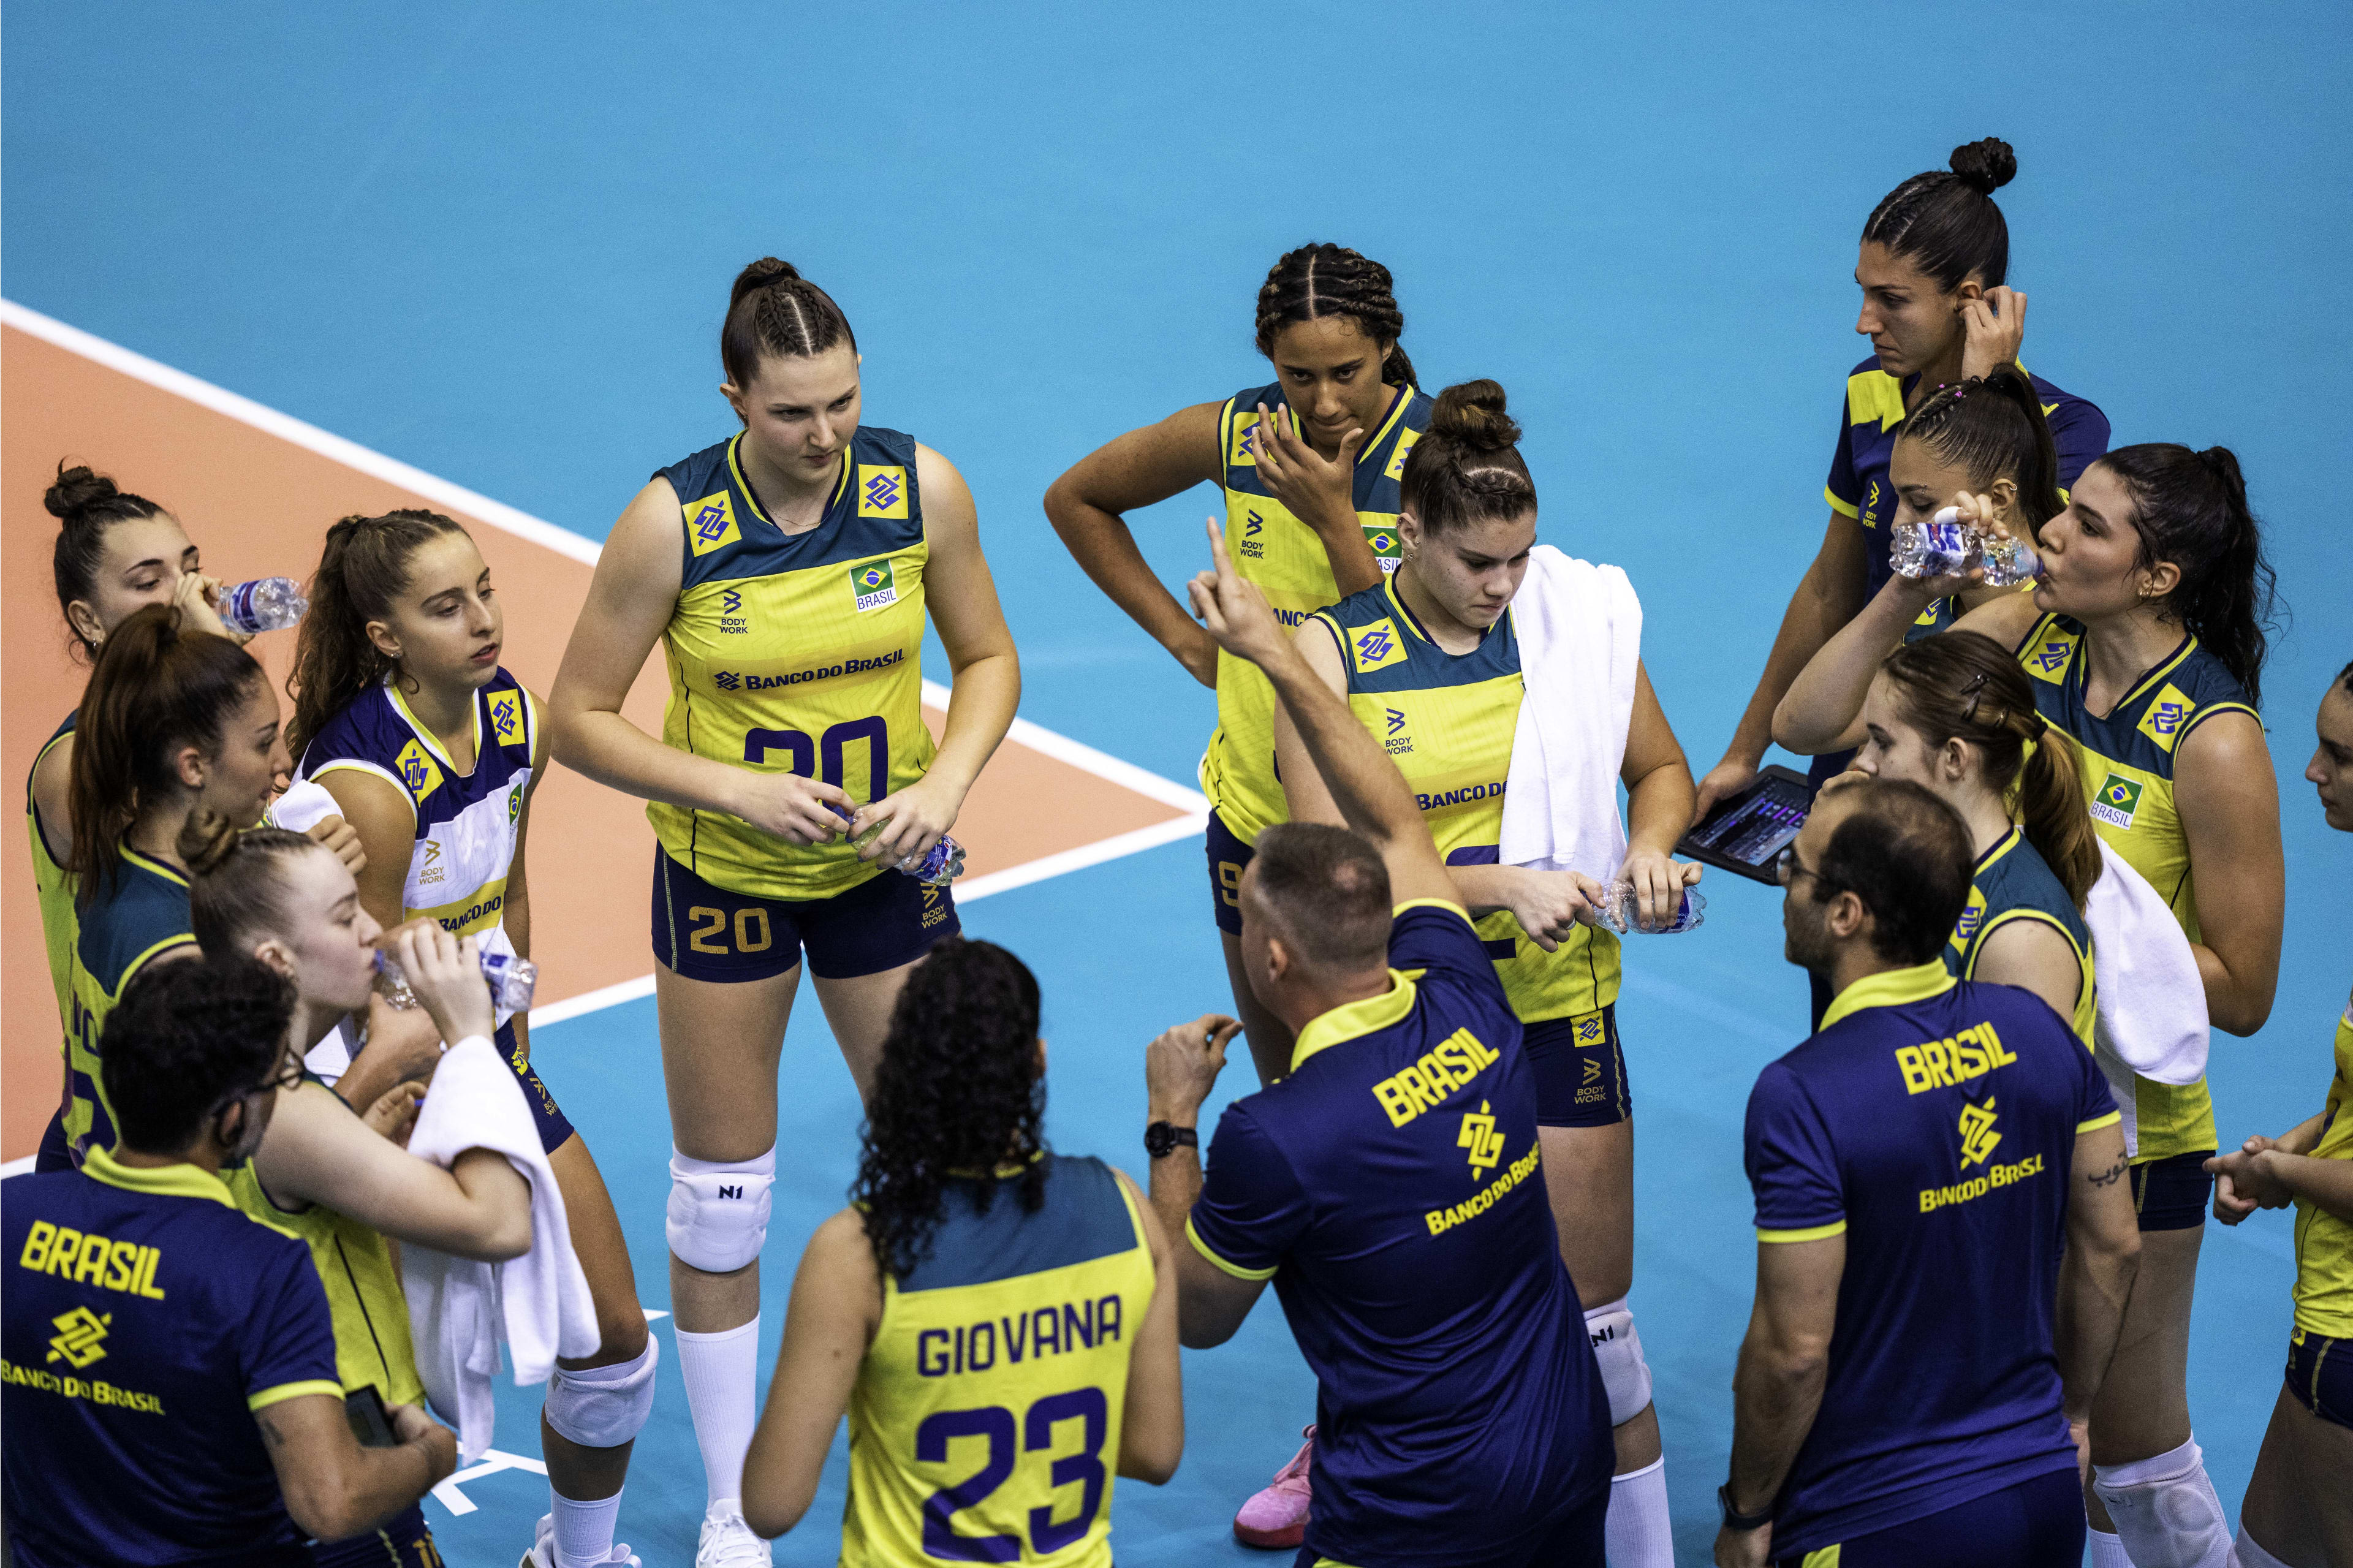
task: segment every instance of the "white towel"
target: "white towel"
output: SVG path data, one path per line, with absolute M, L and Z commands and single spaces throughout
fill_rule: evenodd
M 2102 839 L 2103 872 L 2091 889 L 2084 915 L 2094 941 L 2097 1005 L 2094 1052 L 2120 1104 L 2129 1153 L 2138 1152 L 2133 1079 L 2137 1076 L 2177 1087 L 2196 1081 L 2205 1074 L 2210 1023 L 2202 981 L 2189 942 L 2161 895 Z
M 1627 840 L 1616 796 L 1636 689 L 1642 616 L 1640 602 L 1622 569 L 1572 558 L 1553 546 L 1539 544 L 1532 551 L 1527 573 L 1510 607 L 1526 689 L 1514 733 L 1500 833 L 1499 858 L 1503 864 L 1577 871 L 1605 884 L 1614 879 L 1624 857 Z
M 590 1289 L 570 1242 L 565 1208 L 518 1080 L 489 1038 L 476 1036 L 460 1042 L 441 1058 L 410 1138 L 409 1152 L 447 1168 L 467 1149 L 488 1148 L 504 1153 L 531 1184 L 533 1245 L 524 1256 L 498 1265 L 456 1258 L 412 1243 L 401 1247 L 401 1264 L 418 1372 L 434 1407 L 459 1426 L 461 1464 L 471 1464 L 491 1446 L 494 1406 L 491 1384 L 499 1366 L 501 1340 L 507 1342 L 518 1387 L 542 1384 L 551 1375 L 556 1357 L 581 1358 L 594 1353 L 600 1341 Z

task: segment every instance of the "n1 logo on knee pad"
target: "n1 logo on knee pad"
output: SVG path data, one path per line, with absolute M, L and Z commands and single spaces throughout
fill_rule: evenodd
M 666 1237 L 672 1254 L 690 1267 L 704 1272 L 729 1273 L 744 1267 L 758 1258 L 774 1201 L 774 1148 L 755 1160 L 733 1163 L 693 1160 L 674 1152 L 670 1163 L 672 1184 L 666 1212 Z

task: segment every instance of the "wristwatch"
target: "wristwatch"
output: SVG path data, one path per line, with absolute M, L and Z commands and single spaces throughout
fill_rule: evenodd
M 1148 1155 L 1155 1160 L 1166 1156 L 1178 1147 L 1198 1147 L 1198 1130 L 1192 1127 L 1181 1127 L 1166 1121 L 1157 1121 L 1149 1124 L 1145 1131 L 1144 1141 Z
M 1773 1517 L 1769 1500 L 1765 1510 L 1755 1514 L 1741 1514 L 1733 1502 L 1731 1486 L 1729 1480 L 1718 1489 L 1717 1496 L 1724 1528 L 1737 1532 L 1755 1531 L 1771 1522 Z

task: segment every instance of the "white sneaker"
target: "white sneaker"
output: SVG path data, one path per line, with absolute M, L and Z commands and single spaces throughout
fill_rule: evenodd
M 519 1568 L 557 1568 L 553 1536 L 552 1514 L 543 1514 L 536 1526 L 534 1544 L 520 1560 Z M 624 1544 L 616 1544 L 602 1563 L 615 1568 L 642 1568 L 641 1560 Z
M 710 1506 L 701 1529 L 694 1568 L 771 1568 L 773 1562 L 771 1545 L 752 1531 L 735 1500 L 724 1500 Z

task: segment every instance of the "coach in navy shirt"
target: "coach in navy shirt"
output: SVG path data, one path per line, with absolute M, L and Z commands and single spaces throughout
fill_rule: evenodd
M 308 1565 L 307 1535 L 341 1540 L 411 1504 L 455 1467 L 455 1437 L 409 1405 L 394 1407 L 397 1447 L 362 1449 L 347 1424 L 328 1301 L 304 1242 L 254 1220 L 236 1207 L 218 1171 L 259 1145 L 279 1087 L 301 1068 L 282 1055 L 292 995 L 284 980 L 248 958 L 157 963 L 135 978 L 106 1025 L 100 1056 L 120 1142 L 111 1151 L 93 1148 L 81 1170 L 16 1176 L 0 1186 L 0 1373 L 7 1386 L 7 1439 L 1 1462 L 10 1546 L 23 1568 L 81 1565 Z
M 1150 1050 L 1152 1202 L 1190 1245 L 1177 1248 L 1181 1336 L 1187 1346 L 1210 1347 L 1230 1337 L 1271 1279 L 1319 1388 L 1311 1512 L 1300 1563 L 1599 1566 L 1613 1451 L 1606 1401 L 1574 1288 L 1563 1266 L 1538 1162 L 1535 1089 L 1514 1013 L 1400 774 L 1349 710 L 1300 659 L 1255 589 L 1234 576 L 1220 545 L 1193 599 L 1223 647 L 1265 669 L 1352 829 L 1288 823 L 1263 832 L 1240 885 L 1241 947 L 1253 990 L 1297 1035 L 1290 1076 L 1229 1106 L 1217 1129 L 1204 1184 L 1195 1152 L 1184 1145 L 1239 1025 L 1212 1016 L 1164 1034 Z
M 1748 1102 L 1745 1148 L 1759 1238 L 1756 1307 L 1736 1375 L 1736 1429 L 1716 1563 L 1747 1568 L 1832 1553 L 1841 1568 L 1933 1568 L 1948 1563 L 2077 1568 L 2085 1533 L 2075 1439 L 2114 1351 L 2139 1251 L 2118 1115 L 2102 1074 L 2071 1026 L 2030 991 L 1952 978 L 1939 957 L 1970 888 L 1969 840 L 1957 816 L 1920 785 L 1877 781 L 1825 792 L 1781 864 L 1787 956 L 1826 980 L 1834 997 L 1818 1033 L 1763 1071 Z

